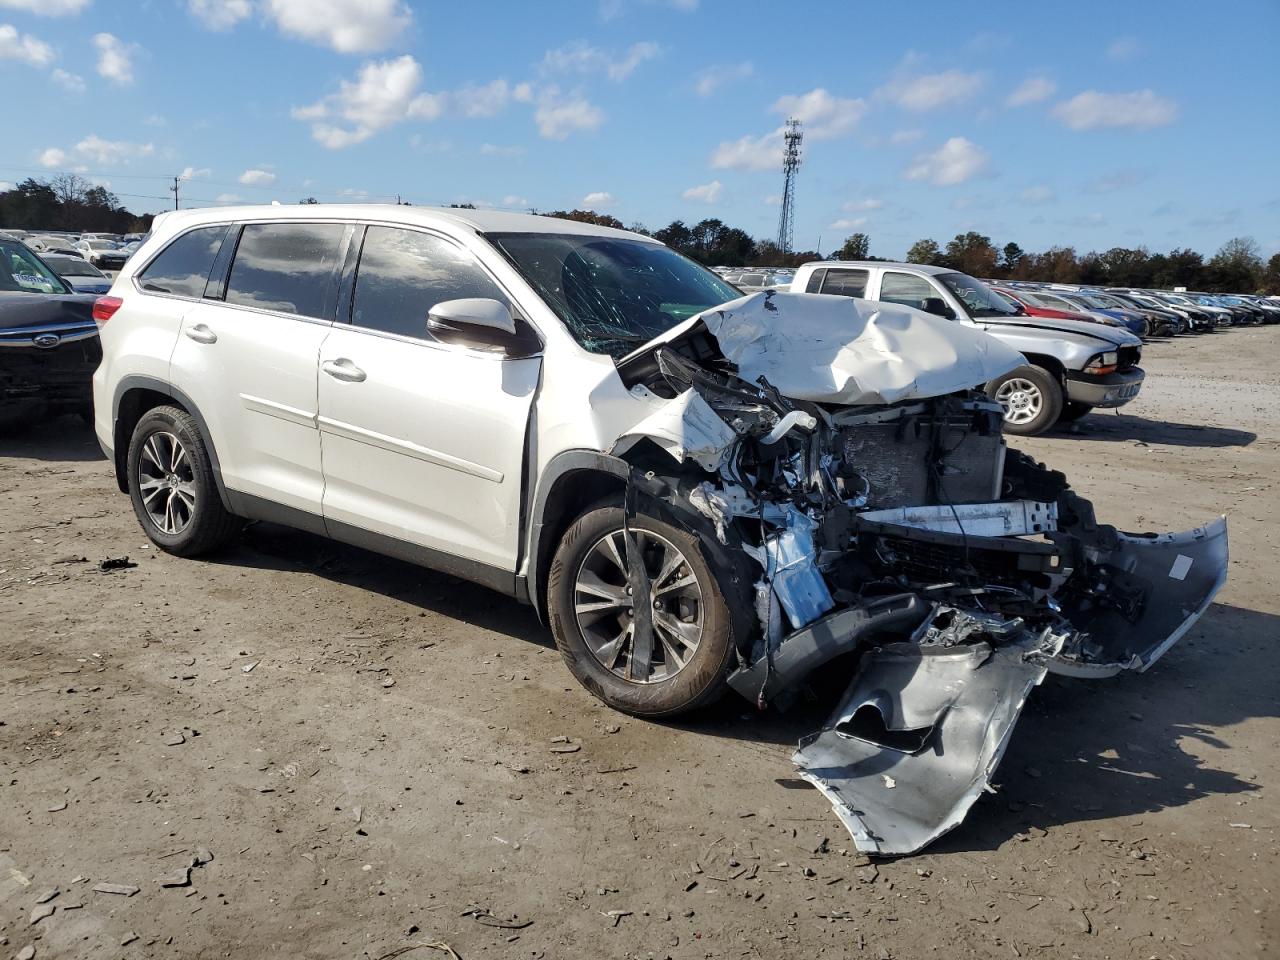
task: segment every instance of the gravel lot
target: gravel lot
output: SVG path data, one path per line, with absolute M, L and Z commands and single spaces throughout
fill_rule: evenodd
M 1233 545 L 1230 581 L 1202 622 L 1148 674 L 1105 682 L 1048 680 L 1032 699 L 996 781 L 962 826 L 921 856 L 873 865 L 857 853 L 824 799 L 794 776 L 789 750 L 831 707 L 828 699 L 762 717 L 734 698 L 689 722 L 659 725 L 610 713 L 575 685 L 531 611 L 477 587 L 282 528 L 253 526 L 240 547 L 210 562 L 178 560 L 150 549 L 88 431 L 72 418 L 0 443 L 0 957 L 34 943 L 37 957 L 384 957 L 416 944 L 412 958 L 449 957 L 434 941 L 470 958 L 1242 957 L 1279 956 L 1280 709 L 1277 482 L 1280 465 L 1280 329 L 1252 328 L 1148 347 L 1148 386 L 1125 415 L 1091 415 L 1076 429 L 1017 444 L 1069 474 L 1106 520 L 1128 529 L 1182 529 L 1227 512 Z M 190 870 L 190 887 L 166 887 L 202 847 L 214 858 Z M 29 924 L 41 893 L 55 887 L 54 914 Z M 98 561 L 128 555 L 138 566 L 104 573 Z M 93 891 L 100 882 L 139 887 L 134 896 Z

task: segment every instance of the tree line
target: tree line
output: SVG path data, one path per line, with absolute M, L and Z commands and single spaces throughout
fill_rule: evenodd
M 136 215 L 123 207 L 118 198 L 109 190 L 75 174 L 63 174 L 46 181 L 27 178 L 8 191 L 0 191 L 0 230 L 7 228 L 32 231 L 45 230 L 115 233 L 147 233 L 154 217 L 150 214 Z
M 989 237 L 973 231 L 960 234 L 943 246 L 931 239 L 918 240 L 907 252 L 906 261 L 949 268 L 981 278 L 1027 280 L 1088 285 L 1152 288 L 1180 287 L 1211 292 L 1260 292 L 1280 294 L 1280 253 L 1263 262 L 1257 242 L 1248 236 L 1228 240 L 1210 259 L 1188 248 L 1153 254 L 1146 248 L 1115 247 L 1102 252 L 1077 253 L 1073 247 L 1052 247 L 1042 252 L 1028 252 L 1012 241 L 998 248 Z M 817 251 L 783 253 L 772 240 L 753 239 L 746 231 L 709 218 L 689 226 L 679 219 L 655 231 L 638 222 L 627 226 L 611 215 L 578 209 L 549 212 L 546 216 L 582 221 L 650 235 L 707 266 L 794 266 L 823 257 Z M 884 260 L 871 254 L 871 241 L 866 233 L 853 233 L 829 258 L 841 260 Z

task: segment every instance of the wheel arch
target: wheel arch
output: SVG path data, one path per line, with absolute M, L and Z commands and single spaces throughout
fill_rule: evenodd
M 130 376 L 122 379 L 117 385 L 113 399 L 113 458 L 117 484 L 121 492 L 127 493 L 127 459 L 130 440 L 137 424 L 147 412 L 159 406 L 174 405 L 182 409 L 195 420 L 203 444 L 208 455 L 220 499 L 228 512 L 234 512 L 224 484 L 217 453 L 206 422 L 196 405 L 183 391 L 160 379 L 142 376 Z
M 541 622 L 547 623 L 547 582 L 553 554 L 567 528 L 592 504 L 610 495 L 623 493 L 632 466 L 622 459 L 592 450 L 572 450 L 557 454 L 543 471 L 539 479 L 532 505 L 527 548 L 527 586 L 529 597 Z

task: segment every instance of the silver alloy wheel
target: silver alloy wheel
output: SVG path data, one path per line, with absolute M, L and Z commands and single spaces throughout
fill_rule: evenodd
M 197 502 L 193 467 L 187 449 L 174 433 L 158 432 L 149 436 L 143 445 L 137 468 L 138 483 L 143 506 L 154 525 L 162 532 L 170 536 L 180 534 L 192 521 Z
M 1004 407 L 1004 421 L 1015 424 L 1023 424 L 1031 422 L 1037 418 L 1043 410 L 1045 399 L 1039 387 L 1028 379 L 1014 377 L 1006 381 L 997 389 L 995 399 Z
M 646 581 L 639 590 L 650 597 L 652 636 L 648 644 L 636 642 L 633 590 L 629 583 L 627 540 L 623 529 L 612 531 L 593 543 L 581 562 L 574 581 L 574 608 L 578 626 L 590 650 L 600 663 L 621 679 L 636 683 L 654 683 L 670 679 L 687 665 L 699 645 L 703 628 L 703 593 L 694 571 L 681 551 L 667 539 L 651 531 L 632 528 L 630 532 L 639 550 Z

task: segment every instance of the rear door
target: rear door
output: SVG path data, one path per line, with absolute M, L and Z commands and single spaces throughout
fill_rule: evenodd
M 516 570 L 523 470 L 531 405 L 540 374 L 541 356 L 513 358 L 435 341 L 426 331 L 427 311 L 440 301 L 476 297 L 512 301 L 471 252 L 447 237 L 420 230 L 378 225 L 367 227 L 348 306 L 350 324 L 337 324 L 320 352 L 319 419 L 325 469 L 324 518 L 332 536 L 355 540 L 350 528 L 369 531 L 402 544 L 460 558 L 509 572 Z M 408 550 L 416 558 L 431 560 L 429 554 Z
M 189 395 L 205 418 L 220 460 L 223 479 L 229 489 L 293 509 L 290 522 L 308 529 L 321 530 L 322 475 L 317 417 L 317 369 L 320 347 L 332 327 L 340 265 L 354 227 L 340 223 L 251 223 L 242 227 L 224 281 L 218 276 L 213 294 L 186 311 L 171 364 L 173 383 Z

